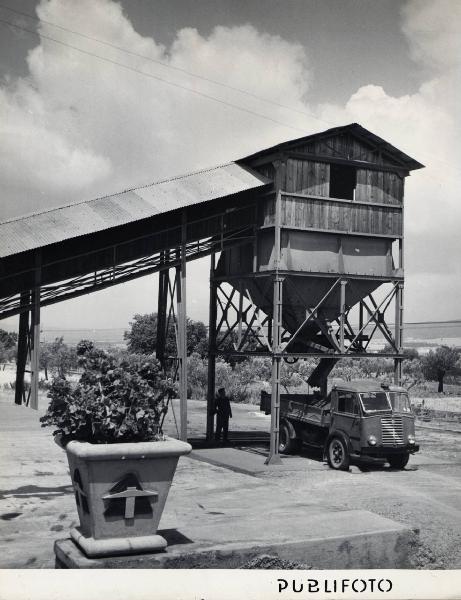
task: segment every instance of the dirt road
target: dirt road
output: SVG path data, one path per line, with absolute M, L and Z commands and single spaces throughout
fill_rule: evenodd
M 302 453 L 306 463 L 306 471 L 301 476 L 299 470 L 265 473 L 258 473 L 257 477 L 268 477 L 272 481 L 277 481 L 287 495 L 311 499 L 331 505 L 357 509 L 365 509 L 419 529 L 421 544 L 416 553 L 415 568 L 461 568 L 461 433 L 430 428 L 427 424 L 421 424 L 417 429 L 417 437 L 422 450 L 412 457 L 405 471 L 394 471 L 383 465 L 352 466 L 349 473 L 336 472 L 328 468 L 317 451 L 304 447 Z M 239 404 L 233 406 L 231 429 L 269 431 L 270 417 L 260 413 L 257 406 Z M 189 426 L 192 434 L 203 434 L 206 412 L 204 404 L 197 401 L 190 401 Z M 264 446 L 249 448 L 249 452 L 264 451 Z M 170 413 L 170 427 L 174 424 Z
M 417 549 L 414 564 L 415 568 L 461 568 L 461 434 L 422 428 L 417 432 L 422 451 L 412 458 L 405 471 L 393 471 L 385 466 L 373 466 L 364 471 L 353 465 L 350 472 L 337 472 L 328 468 L 317 453 L 304 449 L 301 457 L 288 458 L 285 463 L 294 465 L 281 471 L 263 471 L 247 475 L 187 458 L 177 474 L 175 481 L 176 494 L 189 485 L 186 475 L 192 467 L 206 481 L 219 475 L 223 482 L 234 482 L 234 488 L 222 486 L 223 500 L 243 486 L 264 492 L 264 480 L 269 480 L 280 490 L 279 501 L 282 506 L 286 499 L 304 501 L 354 509 L 365 509 L 419 529 L 421 544 Z M 0 544 L 1 554 L 0 567 L 53 568 L 52 541 L 63 536 L 75 522 L 76 514 L 65 456 L 52 441 L 51 431 L 39 428 L 38 414 L 24 407 L 14 407 L 10 394 L 1 393 L 0 398 L 2 417 L 0 424 L 0 459 L 2 466 L 0 478 L 0 517 L 1 521 Z M 231 427 L 235 429 L 269 431 L 269 420 L 252 405 L 234 405 Z M 189 401 L 189 428 L 191 436 L 203 435 L 206 409 L 204 402 Z M 263 467 L 265 448 L 251 447 L 244 452 L 258 453 Z M 167 426 L 174 431 L 174 419 L 171 411 Z M 207 494 L 205 484 L 201 489 L 201 494 Z

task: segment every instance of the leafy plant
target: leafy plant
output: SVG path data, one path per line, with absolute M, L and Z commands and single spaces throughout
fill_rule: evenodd
M 48 396 L 51 400 L 46 414 L 40 419 L 43 426 L 55 426 L 54 435 L 60 436 L 63 445 L 72 440 L 76 440 L 94 443 L 119 443 L 158 440 L 163 439 L 161 428 L 162 417 L 167 411 L 167 400 L 174 392 L 171 382 L 162 379 L 159 362 L 151 357 L 132 356 L 127 360 L 120 360 L 100 349 L 96 349 L 91 342 L 81 341 L 77 347 L 78 361 L 84 372 L 76 386 L 60 377 L 53 379 Z

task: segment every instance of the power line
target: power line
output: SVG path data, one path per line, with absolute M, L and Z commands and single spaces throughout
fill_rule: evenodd
M 295 112 L 301 115 L 311 117 L 319 121 L 334 126 L 333 122 L 318 117 L 312 113 L 304 111 L 282 104 L 240 88 L 192 72 L 186 69 L 173 65 L 164 62 L 142 54 L 137 53 L 107 41 L 87 35 L 29 14 L 5 6 L 0 3 L 0 7 L 11 12 L 37 21 L 83 38 L 109 47 L 132 56 L 146 60 L 159 65 L 188 75 L 195 78 L 248 96 L 281 108 Z
M 211 95 L 177 83 L 166 80 L 160 77 L 119 62 L 82 49 L 62 41 L 26 28 L 2 19 L 0 19 L 0 23 L 6 24 L 15 28 L 32 34 L 69 48 L 84 54 L 123 68 L 166 84 L 189 92 L 224 105 L 272 122 L 296 131 L 305 131 L 301 128 L 292 126 L 252 110 L 215 97 Z
M 290 111 L 305 116 L 313 118 L 318 121 L 330 125 L 335 125 L 334 122 L 321 118 L 310 112 L 300 110 L 295 108 L 258 95 L 248 91 L 205 76 L 200 75 L 183 68 L 175 66 L 142 54 L 137 53 L 112 43 L 74 30 L 38 17 L 34 15 L 17 10 L 4 5 L 0 3 L 0 7 L 13 13 L 39 22 L 94 42 L 101 44 L 132 56 L 146 60 L 163 67 L 183 73 L 200 80 L 243 94 L 247 96 Z M 449 166 L 447 162 L 434 155 L 423 150 L 418 151 L 442 164 Z
M 252 110 L 218 98 L 204 92 L 167 80 L 148 72 L 140 70 L 130 66 L 72 45 L 39 32 L 31 30 L 6 20 L 0 18 L 0 23 L 7 25 L 63 46 L 92 57 L 103 61 L 166 84 L 218 103 L 223 105 L 274 123 L 298 132 L 304 133 L 305 129 L 291 125 Z M 443 183 L 442 179 L 437 178 L 422 172 L 422 176 L 437 182 Z M 319 121 L 323 120 L 308 113 L 302 113 L 307 116 L 311 116 Z M 331 122 L 323 121 L 329 124 L 335 124 Z

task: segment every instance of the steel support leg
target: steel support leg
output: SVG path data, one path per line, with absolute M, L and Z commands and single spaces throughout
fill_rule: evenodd
M 165 369 L 165 351 L 167 335 L 166 327 L 167 321 L 168 295 L 168 289 L 169 271 L 166 269 L 159 272 L 158 306 L 157 315 L 157 331 L 156 354 L 157 359 L 159 360 L 163 368 Z
M 346 290 L 347 280 L 341 280 L 340 285 L 340 349 L 341 353 L 345 354 L 345 323 L 346 301 Z
M 208 369 L 207 392 L 207 410 L 206 437 L 207 441 L 211 441 L 214 436 L 214 415 L 215 391 L 216 345 L 217 306 L 217 285 L 214 280 L 215 260 L 215 254 L 211 254 L 210 275 L 210 289 L 209 312 L 209 330 L 208 353 Z
M 15 393 L 15 404 L 20 405 L 24 403 L 24 381 L 27 362 L 29 343 L 29 321 L 30 311 L 20 312 L 19 319 L 18 343 L 16 372 Z M 23 307 L 29 304 L 30 300 L 30 292 L 22 292 L 20 302 Z
M 181 264 L 176 273 L 177 279 L 176 287 L 177 295 L 178 329 L 178 352 L 179 374 L 180 408 L 180 439 L 187 442 L 187 328 L 186 305 L 186 242 L 185 230 L 186 224 L 185 217 L 185 213 L 183 213 L 181 257 Z
M 402 353 L 403 339 L 403 284 L 400 283 L 397 288 L 395 296 L 395 344 L 399 353 Z M 394 358 L 394 382 L 397 386 L 401 384 L 402 374 L 402 357 Z
M 36 410 L 38 409 L 38 388 L 39 384 L 40 360 L 40 288 L 38 287 L 33 291 L 32 298 L 31 341 L 31 384 L 30 407 Z
M 271 418 L 270 445 L 269 455 L 265 462 L 266 465 L 275 464 L 281 464 L 281 459 L 279 453 L 279 432 L 280 410 L 280 382 L 281 358 L 279 354 L 281 350 L 280 346 L 281 338 L 282 314 L 282 294 L 283 278 L 276 275 L 274 279 L 273 323 L 272 374 Z

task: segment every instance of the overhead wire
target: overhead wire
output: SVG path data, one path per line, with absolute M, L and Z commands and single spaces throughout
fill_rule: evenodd
M 198 74 L 181 67 L 135 52 L 112 43 L 77 31 L 21 11 L 5 6 L 0 3 L 0 8 L 5 9 L 11 12 L 50 26 L 94 42 L 98 43 L 127 54 L 159 65 L 165 68 L 177 71 L 188 75 L 189 76 L 239 93 L 267 103 L 299 114 L 305 116 L 313 118 L 319 121 L 331 125 L 335 124 L 331 121 L 326 120 L 317 116 L 313 113 L 305 111 L 283 104 L 241 88 Z M 41 35 L 37 31 L 37 35 Z
M 296 127 L 255 111 L 215 97 L 211 95 L 175 82 L 167 80 L 148 72 L 140 70 L 125 64 L 80 48 L 38 32 L 26 28 L 0 18 L 1 23 L 32 34 L 87 55 L 147 77 L 155 80 L 213 101 L 272 122 L 287 128 L 297 131 L 304 132 L 300 127 Z
M 177 88 L 205 98 L 223 105 L 269 121 L 295 131 L 304 132 L 305 130 L 300 127 L 297 127 L 250 109 L 216 97 L 207 93 L 163 78 L 148 72 L 136 68 L 78 47 L 40 32 L 32 30 L 12 22 L 0 18 L 0 23 L 34 35 L 84 54 L 147 77 Z M 11 11 L 36 20 L 103 44 L 113 47 L 113 48 L 144 59 L 151 60 L 150 58 L 132 52 L 107 42 L 102 41 L 49 22 L 40 19 L 5 6 L 0 3 L 0 8 L 5 8 Z M 334 126 L 333 122 L 326 121 L 312 114 L 288 107 L 263 98 L 241 89 L 193 74 L 185 70 L 182 70 L 187 74 L 234 90 L 268 102 L 289 110 L 294 110 L 304 115 Z M 442 180 L 423 172 L 419 175 L 441 182 Z M 152 59 L 152 62 L 157 62 L 164 66 L 169 66 L 164 63 Z
M 112 43 L 74 30 L 41 18 L 31 14 L 6 6 L 0 3 L 0 8 L 7 10 L 13 13 L 36 21 L 86 39 L 106 46 L 129 55 L 160 65 L 161 67 L 177 71 L 202 81 L 231 90 L 283 109 L 288 110 L 301 115 L 309 117 L 329 125 L 335 125 L 335 123 L 317 116 L 311 112 L 305 111 L 283 104 L 241 88 L 192 72 L 184 68 L 135 52 Z M 446 162 L 425 150 L 418 151 L 442 164 L 449 165 Z M 36 31 L 37 35 L 41 35 Z M 292 127 L 286 124 L 287 127 Z

